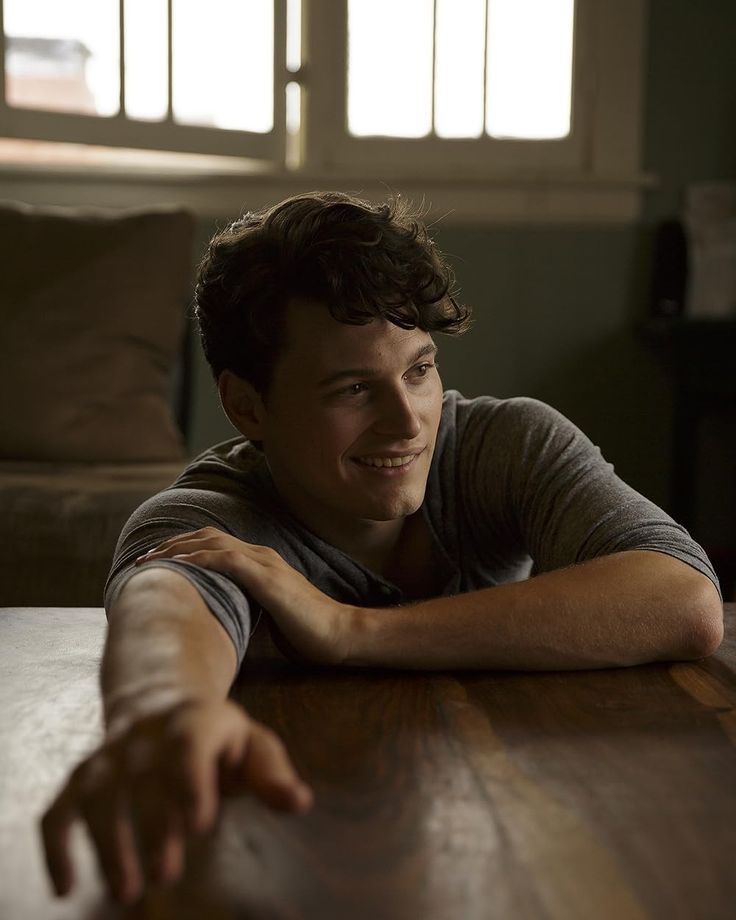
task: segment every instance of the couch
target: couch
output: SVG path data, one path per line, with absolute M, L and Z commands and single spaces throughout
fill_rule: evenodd
M 0 201 L 0 247 L 5 265 L 0 305 L 0 605 L 99 606 L 118 534 L 131 512 L 148 497 L 173 482 L 186 463 L 185 443 L 189 381 L 187 300 L 191 289 L 193 216 L 183 209 L 163 207 L 132 211 L 44 208 Z

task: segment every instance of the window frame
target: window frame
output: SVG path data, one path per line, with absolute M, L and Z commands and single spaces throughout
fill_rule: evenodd
M 382 201 L 391 190 L 425 203 L 428 216 L 449 223 L 509 224 L 530 223 L 624 224 L 639 219 L 643 192 L 655 180 L 641 171 L 641 146 L 647 0 L 577 0 L 576 16 L 581 28 L 575 50 L 574 119 L 575 155 L 572 165 L 550 159 L 532 162 L 519 155 L 520 147 L 550 142 L 492 140 L 505 155 L 464 164 L 446 151 L 462 149 L 455 139 L 441 139 L 443 159 L 420 157 L 414 139 L 401 146 L 381 139 L 368 156 L 344 156 L 344 120 L 335 117 L 336 64 L 345 65 L 346 44 L 337 63 L 329 64 L 325 38 L 333 43 L 338 32 L 333 3 L 345 7 L 347 0 L 302 0 L 302 67 L 291 74 L 276 53 L 274 87 L 285 106 L 285 85 L 293 81 L 301 84 L 301 132 L 298 139 L 297 165 L 285 162 L 286 134 L 277 156 L 270 160 L 245 159 L 250 155 L 240 150 L 240 164 L 195 166 L 57 165 L 0 162 L 0 196 L 48 204 L 88 204 L 112 207 L 139 206 L 158 199 L 189 206 L 203 217 L 233 216 L 234 209 L 263 207 L 292 194 L 323 188 L 340 188 Z M 276 0 L 284 14 L 279 21 L 285 26 L 286 0 Z M 285 49 L 285 27 L 279 43 Z
M 129 118 L 125 113 L 125 85 L 124 0 L 116 0 L 119 8 L 119 113 L 110 116 L 17 107 L 7 104 L 5 92 L 5 30 L 0 35 L 0 132 L 4 137 L 101 146 L 122 147 L 219 156 L 234 156 L 268 161 L 276 165 L 283 163 L 286 139 L 285 118 L 285 90 L 287 75 L 283 62 L 286 54 L 286 0 L 274 0 L 274 127 L 270 132 L 260 133 L 184 124 L 174 121 L 172 104 L 171 36 L 173 1 L 168 0 L 169 38 L 169 59 L 168 112 L 162 120 L 152 121 Z M 0 25 L 3 21 L 3 0 L 0 0 Z
M 347 129 L 348 35 L 348 0 L 337 0 L 329 6 L 308 0 L 312 33 L 307 38 L 305 53 L 312 85 L 318 81 L 325 103 L 319 111 L 331 110 L 333 116 L 313 128 L 314 143 L 308 148 L 309 156 L 338 169 L 363 169 L 380 162 L 385 168 L 399 170 L 411 164 L 412 173 L 432 176 L 444 170 L 450 156 L 454 169 L 482 177 L 513 168 L 520 170 L 547 168 L 561 170 L 578 168 L 583 152 L 583 131 L 587 102 L 583 94 L 576 91 L 580 73 L 586 66 L 585 58 L 575 53 L 573 63 L 573 95 L 571 111 L 571 133 L 564 138 L 549 140 L 499 139 L 485 135 L 479 138 L 441 138 L 434 136 L 411 138 L 350 136 Z M 585 46 L 587 41 L 577 42 L 580 29 L 589 30 L 586 5 L 582 0 L 575 0 L 575 44 Z M 305 117 L 308 123 L 314 122 L 307 110 Z M 328 68 L 322 63 L 328 60 L 334 63 Z M 317 46 L 309 39 L 317 36 Z
M 576 0 L 571 119 L 571 134 L 559 140 L 523 140 L 483 137 L 479 139 L 350 137 L 347 131 L 347 0 L 337 0 L 328 6 L 319 0 L 303 0 L 305 8 L 304 56 L 307 75 L 303 116 L 306 132 L 303 161 L 308 168 L 346 173 L 380 165 L 395 175 L 450 178 L 453 171 L 473 180 L 533 176 L 542 181 L 556 176 L 632 178 L 638 173 L 643 72 L 645 0 Z M 310 93 L 320 101 L 309 102 Z

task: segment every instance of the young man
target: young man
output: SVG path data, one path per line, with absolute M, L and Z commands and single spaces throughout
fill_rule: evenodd
M 273 807 L 300 814 L 313 800 L 276 735 L 226 698 L 260 611 L 265 611 L 286 654 L 321 663 L 429 669 L 474 668 L 555 669 L 624 666 L 657 660 L 698 658 L 714 652 L 722 639 L 722 607 L 714 571 L 700 547 L 665 514 L 623 483 L 580 431 L 550 407 L 531 399 L 466 399 L 441 389 L 433 332 L 461 333 L 470 317 L 451 295 L 451 271 L 420 225 L 399 205 L 377 207 L 342 194 L 315 194 L 293 198 L 265 212 L 248 214 L 213 240 L 200 269 L 195 305 L 205 353 L 217 380 L 224 410 L 241 434 L 196 459 L 173 486 L 144 504 L 132 517 L 121 536 L 106 593 L 109 631 L 101 673 L 107 738 L 77 769 L 43 819 L 43 833 L 50 873 L 59 894 L 73 885 L 66 833 L 77 816 L 86 821 L 111 891 L 125 901 L 137 897 L 145 880 L 171 881 L 181 874 L 185 836 L 212 827 L 221 789 L 249 790 Z

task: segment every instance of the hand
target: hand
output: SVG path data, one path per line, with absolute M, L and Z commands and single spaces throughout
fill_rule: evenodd
M 86 822 L 102 872 L 112 895 L 127 903 L 141 895 L 145 881 L 167 884 L 181 877 L 186 836 L 211 830 L 217 815 L 219 794 L 235 794 L 250 791 L 274 809 L 301 814 L 312 806 L 313 792 L 299 779 L 279 738 L 270 729 L 252 719 L 235 703 L 228 701 L 182 703 L 158 714 L 143 717 L 110 734 L 103 745 L 77 767 L 42 819 L 41 827 L 48 870 L 58 896 L 68 894 L 74 883 L 68 840 L 70 826 L 78 816 Z
M 208 527 L 194 532 L 183 534 L 163 542 L 155 549 L 136 560 L 137 564 L 163 558 L 176 558 L 229 575 L 273 617 L 289 644 L 309 661 L 321 664 L 339 664 L 345 660 L 349 652 L 356 610 L 325 595 L 293 568 L 273 548 L 244 542 L 215 528 Z

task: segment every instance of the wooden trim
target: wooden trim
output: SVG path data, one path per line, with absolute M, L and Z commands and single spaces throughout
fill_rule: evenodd
M 166 119 L 155 123 L 125 117 L 124 0 L 119 0 L 120 56 L 120 112 L 113 117 L 13 107 L 6 105 L 4 91 L 0 95 L 0 133 L 3 137 L 129 148 L 185 152 L 265 160 L 278 166 L 283 162 L 285 134 L 285 100 L 278 97 L 278 87 L 285 71 L 284 54 L 286 36 L 285 23 L 285 0 L 276 0 L 274 7 L 274 130 L 265 134 L 181 124 L 174 121 L 172 110 L 172 77 L 173 59 L 172 36 L 172 0 L 168 0 L 168 113 Z M 5 36 L 0 32 L 0 90 L 4 85 L 4 56 Z
M 272 139 L 275 149 L 273 161 L 277 167 L 283 168 L 286 162 L 286 86 L 293 76 L 288 72 L 286 64 L 287 14 L 287 0 L 274 0 L 273 8 L 274 12 L 274 47 L 273 62 L 274 66 L 273 85 L 273 104 L 274 126 L 272 134 Z
M 5 85 L 5 40 L 4 31 L 0 31 L 0 123 L 1 123 L 4 110 L 6 106 Z M 3 0 L 0 0 L 0 29 L 4 29 L 4 17 Z
M 311 136 L 307 165 L 313 169 L 363 170 L 382 176 L 408 169 L 417 170 L 427 175 L 452 170 L 454 175 L 489 176 L 510 168 L 526 173 L 564 170 L 593 176 L 636 172 L 639 167 L 647 0 L 576 0 L 571 119 L 571 132 L 568 137 L 550 141 L 501 140 L 492 138 L 468 139 L 350 137 L 347 132 L 347 0 L 338 0 L 329 6 L 316 0 L 305 0 L 310 14 L 310 93 L 306 104 L 305 123 Z
M 174 151 L 265 159 L 276 163 L 279 159 L 278 135 L 276 131 L 264 134 L 235 131 L 165 122 L 143 122 L 120 116 L 108 118 L 100 116 L 22 109 L 6 106 L 2 112 L 2 135 L 8 137 L 130 148 Z
M 7 188 L 6 177 L 15 174 L 21 180 L 5 197 L 22 197 L 21 187 L 36 201 L 49 193 L 56 203 L 66 203 L 66 194 L 52 190 L 63 174 L 69 177 L 69 188 L 82 190 L 81 200 L 116 206 L 125 193 L 146 204 L 160 194 L 191 205 L 202 214 L 232 213 L 232 203 L 247 195 L 271 203 L 293 193 L 316 188 L 369 189 L 372 196 L 384 199 L 388 188 L 399 189 L 412 197 L 426 198 L 458 219 L 500 223 L 512 221 L 617 222 L 634 220 L 638 216 L 642 186 L 649 180 L 639 176 L 646 14 L 647 0 L 577 0 L 572 135 L 560 141 L 525 141 L 448 139 L 346 138 L 347 1 L 303 0 L 303 65 L 298 75 L 287 74 L 285 63 L 286 0 L 275 3 L 274 86 L 274 131 L 264 135 L 166 123 L 135 122 L 122 116 L 114 118 L 0 108 L 6 136 L 123 146 L 239 157 L 244 167 L 238 172 L 145 170 L 131 173 L 125 167 L 91 170 L 19 169 L 0 165 L 0 186 Z M 296 78 L 302 85 L 302 166 L 288 174 L 283 170 L 285 142 L 285 82 Z
M 119 74 L 119 113 L 123 114 L 127 112 L 126 99 L 125 71 L 126 53 L 125 30 L 125 4 L 124 0 L 119 0 L 118 6 L 119 10 L 118 22 L 119 34 L 118 40 L 119 56 L 118 68 Z
M 163 202 L 191 207 L 201 218 L 233 219 L 241 207 L 256 208 L 273 204 L 289 196 L 322 188 L 353 192 L 374 201 L 384 201 L 392 191 L 428 207 L 427 221 L 439 219 L 446 225 L 471 224 L 495 225 L 534 224 L 589 224 L 618 225 L 636 222 L 640 216 L 642 193 L 654 181 L 648 176 L 612 176 L 604 180 L 570 176 L 567 180 L 521 180 L 508 176 L 489 181 L 435 179 L 431 182 L 412 176 L 389 176 L 384 182 L 360 174 L 284 173 L 279 175 L 149 174 L 78 171 L 35 171 L 0 167 L 0 198 L 18 199 L 36 204 L 66 206 L 83 205 L 120 208 Z
M 606 0 L 594 0 L 596 7 L 596 48 L 598 64 L 598 81 L 593 130 L 595 141 L 593 172 L 636 170 L 639 166 L 641 155 L 644 87 L 645 71 L 647 0 L 616 0 L 615 5 Z

